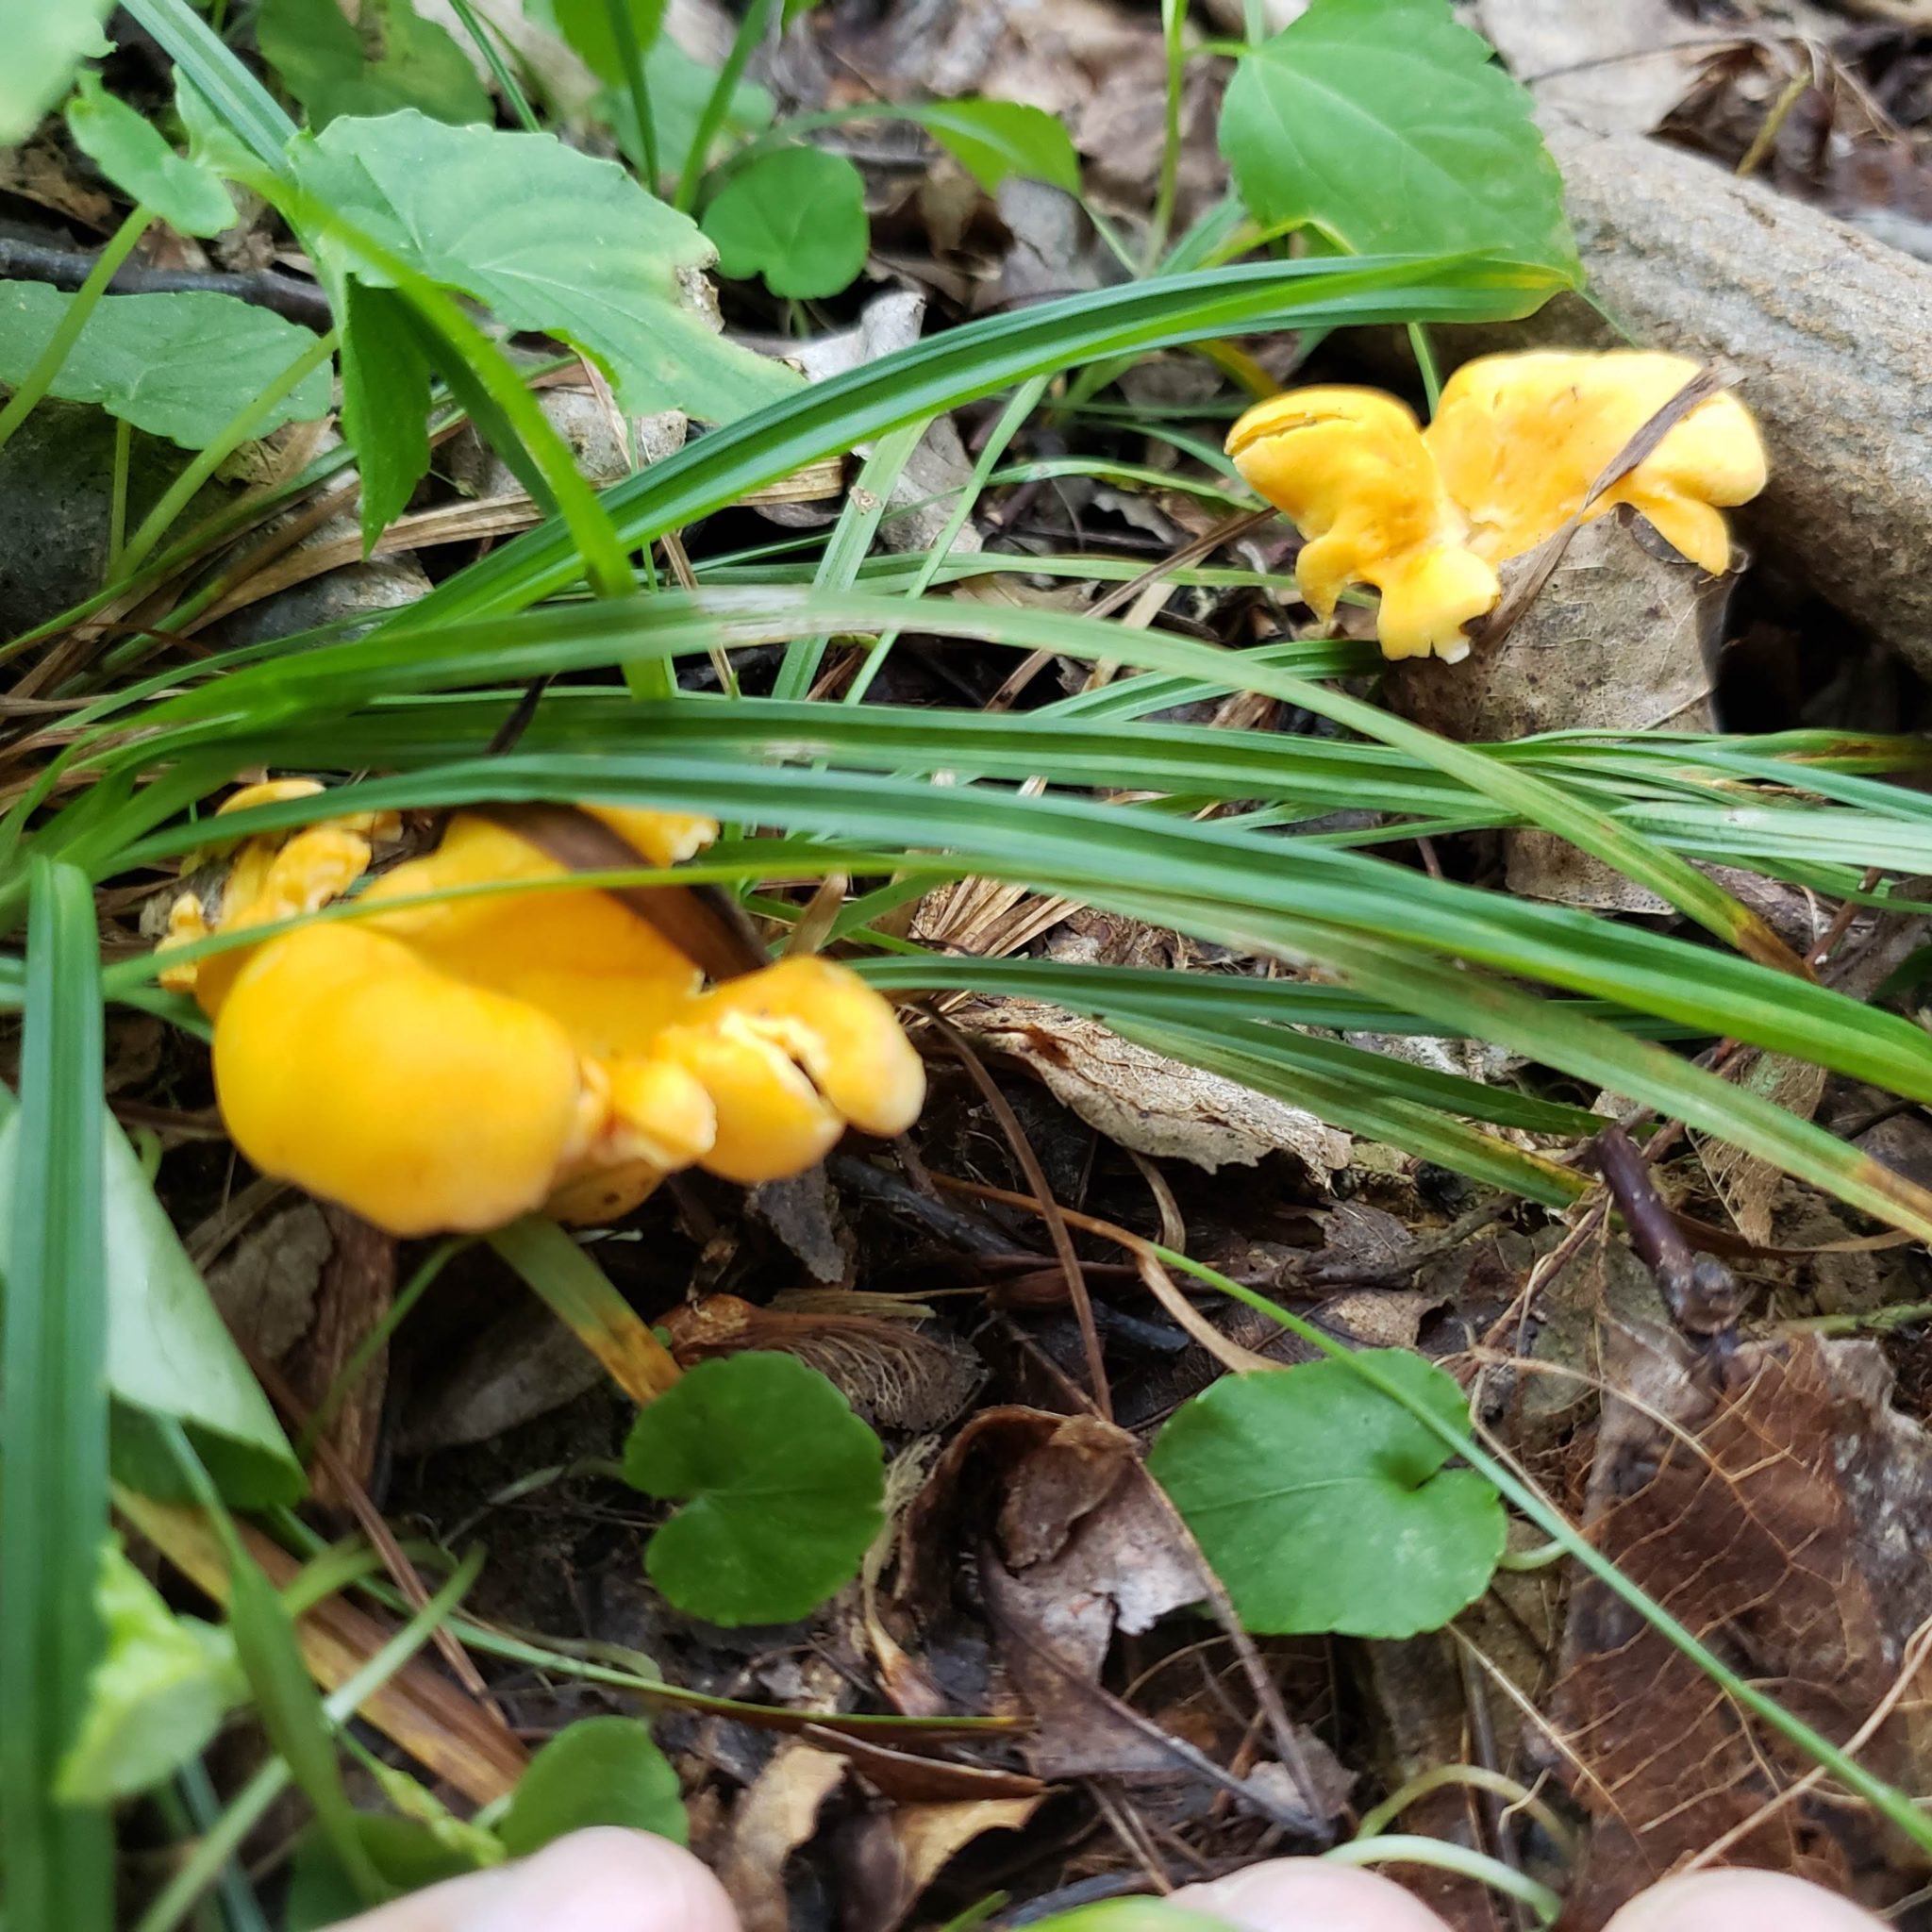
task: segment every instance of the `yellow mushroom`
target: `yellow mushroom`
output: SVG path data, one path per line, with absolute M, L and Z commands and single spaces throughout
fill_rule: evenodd
M 1651 418 L 1698 373 L 1698 363 L 1682 357 L 1633 349 L 1599 353 L 1539 352 L 1484 357 L 1460 367 L 1443 388 L 1438 410 L 1424 437 L 1447 489 L 1469 515 L 1471 547 L 1497 562 L 1530 550 L 1582 508 L 1592 484 Z M 1667 432 L 1656 449 L 1591 505 L 1589 519 L 1624 503 L 1638 509 L 1675 549 L 1713 575 L 1729 568 L 1731 540 L 1721 509 L 1749 501 L 1766 485 L 1766 459 L 1753 418 L 1734 396 L 1721 392 L 1698 404 Z
M 1487 357 L 1462 366 L 1444 388 L 1435 420 L 1424 430 L 1399 400 L 1373 390 L 1329 387 L 1289 391 L 1250 408 L 1235 425 L 1226 447 L 1241 475 L 1309 539 L 1296 565 L 1302 595 L 1326 620 L 1342 588 L 1368 583 L 1382 591 L 1377 632 L 1389 658 L 1435 654 L 1455 662 L 1468 653 L 1467 625 L 1494 607 L 1500 592 L 1495 567 L 1532 549 L 1582 509 L 1592 485 L 1638 432 L 1697 372 L 1688 358 L 1636 350 L 1600 353 L 1541 352 Z M 1765 456 L 1751 416 L 1733 397 L 1723 393 L 1702 402 L 1669 430 L 1653 452 L 1591 507 L 1591 517 L 1624 503 L 1638 508 L 1684 556 L 1714 574 L 1728 567 L 1731 546 L 1722 509 L 1754 497 L 1765 483 Z
M 1454 660 L 1468 653 L 1464 625 L 1494 606 L 1500 591 L 1495 571 L 1465 547 L 1466 520 L 1444 488 L 1412 413 L 1399 400 L 1374 390 L 1330 386 L 1285 392 L 1246 411 L 1228 437 L 1227 451 L 1245 481 L 1294 521 L 1307 540 L 1295 569 L 1302 594 L 1322 619 L 1330 619 L 1341 590 L 1366 582 L 1383 592 L 1377 628 L 1385 655 L 1392 658 L 1437 654 Z
M 791 959 L 705 991 L 699 968 L 616 895 L 568 885 L 561 862 L 495 820 L 458 813 L 435 850 L 392 868 L 362 892 L 367 917 L 315 923 L 201 962 L 193 989 L 214 1022 L 217 1096 L 235 1143 L 262 1171 L 345 1205 L 395 1234 L 487 1229 L 540 1207 L 564 1219 L 608 1220 L 631 1209 L 669 1173 L 698 1162 L 740 1182 L 784 1178 L 817 1160 L 851 1122 L 879 1134 L 904 1131 L 924 1101 L 924 1070 L 887 1003 L 842 966 L 814 958 Z M 242 896 L 225 895 L 221 930 L 313 910 L 342 889 L 341 822 L 325 822 L 242 852 L 251 871 Z M 675 862 L 716 836 L 714 824 L 686 816 L 597 808 L 596 815 L 653 864 Z M 465 890 L 509 884 L 547 887 L 539 893 Z

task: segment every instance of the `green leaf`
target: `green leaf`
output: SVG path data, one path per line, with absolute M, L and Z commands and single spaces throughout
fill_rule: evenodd
M 624 61 L 611 24 L 608 0 L 554 0 L 553 11 L 558 30 L 597 77 L 615 88 L 628 85 Z M 628 9 L 640 49 L 650 51 L 658 40 L 667 0 L 620 0 Z
M 241 408 L 276 378 L 316 336 L 297 324 L 226 294 L 197 292 L 108 295 L 98 303 L 49 390 L 57 398 L 100 405 L 116 417 L 188 449 L 201 449 L 216 438 Z M 16 385 L 30 369 L 75 297 L 38 282 L 0 284 L 0 384 Z M 327 369 L 318 369 L 268 415 L 258 433 L 264 434 L 285 423 L 317 419 L 329 408 L 331 385 Z
M 493 104 L 465 55 L 443 27 L 419 18 L 407 0 L 363 0 L 360 25 L 351 24 L 335 0 L 263 0 L 257 20 L 258 44 L 290 93 L 301 104 L 316 131 L 342 115 L 376 115 L 412 108 L 444 122 L 487 124 L 493 119 Z
M 1374 1638 L 1400 1638 L 1439 1627 L 1484 1591 L 1505 1546 L 1507 1521 L 1494 1486 L 1474 1471 L 1444 1469 L 1450 1454 L 1441 1438 L 1341 1360 L 1320 1360 L 1282 1371 L 1224 1377 L 1184 1405 L 1161 1431 L 1149 1457 L 1149 1470 L 1175 1502 L 1248 1630 L 1271 1634 L 1336 1632 Z M 1400 1349 L 1365 1351 L 1379 1371 L 1464 1436 L 1469 1432 L 1465 1397 L 1453 1378 L 1432 1363 Z
M 29 137 L 44 113 L 59 99 L 80 61 L 112 51 L 100 27 L 113 8 L 114 0 L 0 0 L 0 146 L 14 144 Z
M 182 1495 L 169 1458 L 154 1439 L 158 1418 L 180 1422 L 223 1491 L 237 1507 L 254 1508 L 295 1501 L 306 1488 L 302 1471 L 254 1374 L 249 1370 L 118 1124 L 103 1117 L 101 1163 L 108 1325 L 106 1377 L 113 1402 L 110 1454 L 115 1478 L 145 1492 L 174 1499 Z M 24 1115 L 0 1089 L 0 1228 L 10 1223 L 21 1206 Z
M 112 1922 L 113 1842 L 106 1811 L 55 1801 L 57 1769 L 79 1726 L 103 1635 L 93 1601 L 101 1541 L 108 1532 L 108 1418 L 100 1147 L 105 1114 L 97 926 L 92 886 L 78 868 L 40 858 L 32 862 L 21 1077 L 21 1181 L 13 1211 L 0 1219 L 0 1520 L 6 1538 L 0 1582 L 0 1843 L 5 1845 L 8 1924 L 14 1927 L 105 1932 Z
M 214 236 L 236 223 L 236 210 L 218 175 L 195 161 L 177 155 L 142 115 L 107 92 L 94 73 L 84 69 L 78 78 L 78 92 L 67 107 L 66 119 L 75 142 L 125 194 L 152 209 L 183 235 Z
M 292 1619 L 268 1577 L 240 1541 L 231 1524 L 223 1524 L 229 1556 L 229 1622 L 237 1655 L 268 1740 L 312 1807 L 334 1857 L 349 1877 L 363 1907 L 382 1901 L 391 1890 L 363 1844 L 358 1816 L 349 1802 L 327 1714 L 305 1664 Z
M 871 237 L 862 177 L 850 160 L 822 149 L 798 145 L 762 156 L 736 173 L 704 212 L 704 229 L 717 246 L 721 274 L 742 280 L 759 274 L 774 295 L 808 299 L 836 294 L 850 285 L 863 266 Z
M 332 300 L 342 317 L 342 430 L 356 451 L 361 476 L 360 515 L 365 549 L 372 549 L 377 537 L 406 508 L 430 459 L 427 420 L 431 397 L 431 365 L 425 355 L 407 303 L 395 291 L 371 286 L 348 275 L 332 276 Z
M 1315 0 L 1306 14 L 1242 58 L 1226 94 L 1219 138 L 1249 211 L 1262 225 L 1312 225 L 1352 253 L 1481 248 L 1551 265 L 1579 281 L 1581 270 L 1563 207 L 1559 174 L 1533 123 L 1531 96 L 1491 60 L 1488 43 L 1453 21 L 1449 0 Z
M 182 1424 L 225 1496 L 238 1507 L 255 1508 L 296 1501 L 306 1487 L 302 1471 L 258 1384 L 243 1359 L 121 1128 L 108 1119 L 103 1154 L 108 1309 L 108 1377 L 116 1406 L 112 1443 L 116 1477 L 151 1494 L 178 1495 L 173 1480 L 160 1478 L 172 1464 L 152 1441 L 152 1418 L 172 1417 Z M 0 1191 L 11 1175 L 0 1167 Z
M 63 1804 L 101 1806 L 149 1789 L 200 1753 L 229 1710 L 248 1694 L 228 1633 L 199 1619 L 175 1616 L 157 1591 L 124 1554 L 116 1538 L 104 1542 L 94 1601 L 106 1631 L 106 1648 L 90 1679 L 89 1701 L 77 1734 L 61 1765 L 56 1791 Z
M 880 1443 L 826 1377 L 788 1355 L 751 1353 L 700 1364 L 641 1412 L 625 1447 L 625 1478 L 644 1492 L 688 1505 L 654 1535 L 646 1551 L 647 1573 L 677 1608 L 723 1625 L 788 1622 L 803 1616 L 851 1580 L 882 1524 L 883 1462 Z
M 578 1720 L 540 1748 L 518 1782 L 513 1799 L 497 1830 L 511 1857 L 525 1857 L 572 1831 L 596 1825 L 617 1825 L 651 1832 L 682 1845 L 688 1841 L 689 1826 L 676 1773 L 657 1745 L 647 1724 L 619 1715 Z
M 916 112 L 917 122 L 934 135 L 990 194 L 1010 176 L 1040 180 L 1076 195 L 1082 191 L 1079 160 L 1068 132 L 1058 117 L 1039 107 L 988 99 L 964 99 L 921 104 Z
M 724 421 L 797 391 L 798 380 L 779 365 L 723 341 L 683 300 L 679 277 L 708 267 L 714 253 L 696 225 L 649 195 L 620 166 L 572 151 L 551 135 L 448 126 L 411 111 L 376 119 L 339 121 L 314 141 L 298 142 L 291 153 L 303 187 L 429 279 L 486 302 L 506 325 L 555 333 L 594 357 L 611 375 L 625 408 L 640 413 L 678 408 L 708 420 Z

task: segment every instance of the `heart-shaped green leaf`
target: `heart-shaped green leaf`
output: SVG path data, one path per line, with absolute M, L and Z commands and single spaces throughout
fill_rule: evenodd
M 686 1612 L 725 1625 L 791 1621 L 806 1614 L 851 1580 L 882 1523 L 883 1458 L 880 1442 L 824 1376 L 786 1354 L 750 1353 L 699 1364 L 641 1413 L 625 1446 L 625 1480 L 650 1494 L 687 1503 L 653 1538 L 645 1553 L 648 1574 L 670 1602 Z
M 519 1781 L 511 1803 L 497 1830 L 504 1845 L 513 1857 L 524 1857 L 568 1833 L 591 1826 L 615 1825 L 651 1832 L 683 1845 L 688 1840 L 689 1826 L 676 1773 L 656 1743 L 646 1723 L 621 1716 L 602 1716 L 575 1722 L 539 1749 Z
M 870 240 L 862 177 L 848 159 L 820 149 L 803 146 L 781 149 L 758 158 L 737 173 L 704 212 L 704 228 L 717 247 L 721 273 L 741 280 L 760 274 L 774 295 L 801 298 L 830 296 L 848 287 L 863 266 Z
M 1474 1471 L 1444 1469 L 1449 1454 L 1439 1438 L 1345 1360 L 1324 1359 L 1278 1372 L 1227 1376 L 1182 1407 L 1159 1434 L 1148 1467 L 1174 1499 L 1248 1629 L 1274 1634 L 1336 1632 L 1396 1639 L 1438 1627 L 1484 1591 L 1506 1543 L 1505 1514 L 1494 1488 Z M 1421 1357 L 1397 1349 L 1364 1352 L 1380 1374 L 1467 1434 L 1466 1403 L 1454 1378 Z
M 1574 243 L 1563 209 L 1560 176 L 1532 120 L 1529 93 L 1491 60 L 1488 42 L 1455 22 L 1448 0 L 1314 0 L 1306 14 L 1243 58 L 1225 97 L 1219 138 L 1247 208 L 1259 224 L 1311 224 L 1351 253 L 1482 251 L 1551 265 L 1581 279 Z

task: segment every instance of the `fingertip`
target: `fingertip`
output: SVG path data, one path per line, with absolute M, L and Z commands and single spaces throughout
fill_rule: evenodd
M 1615 1913 L 1605 1932 L 1875 1932 L 1882 1923 L 1849 1902 L 1806 1881 L 1786 1874 L 1761 1871 L 1731 1870 L 1694 1873 L 1661 1882 Z
M 665 1839 L 616 1826 L 598 1826 L 562 1838 L 506 1872 L 474 1916 L 458 1922 L 453 1932 L 529 1932 L 533 1926 L 555 1926 L 558 1932 L 738 1932 L 737 1917 L 716 1876 L 688 1852 Z
M 1256 1932 L 1448 1932 L 1442 1921 L 1400 1886 L 1377 1874 L 1311 1858 L 1268 1860 L 1211 1883 L 1184 1887 L 1170 1901 Z

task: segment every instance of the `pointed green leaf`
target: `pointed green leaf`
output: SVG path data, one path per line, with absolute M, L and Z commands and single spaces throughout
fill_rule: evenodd
M 431 372 L 406 304 L 396 292 L 343 276 L 335 278 L 344 320 L 342 341 L 342 429 L 356 450 L 361 476 L 360 514 L 365 548 L 372 548 L 377 537 L 407 507 L 430 460 L 427 423 L 431 393 Z
M 556 333 L 594 357 L 610 374 L 625 408 L 640 413 L 676 408 L 720 422 L 797 391 L 798 379 L 781 366 L 725 341 L 684 301 L 681 278 L 709 266 L 714 251 L 695 225 L 646 193 L 621 167 L 571 150 L 550 135 L 449 126 L 411 111 L 375 119 L 340 120 L 316 141 L 298 142 L 291 155 L 305 187 L 428 278 L 486 302 L 504 325 Z
M 1040 180 L 1076 195 L 1081 192 L 1080 160 L 1061 120 L 1045 109 L 1019 103 L 983 99 L 962 99 L 921 104 L 916 112 L 917 122 L 934 135 L 990 194 L 1010 176 Z
M 130 199 L 149 207 L 181 234 L 208 237 L 235 225 L 235 208 L 218 175 L 195 161 L 176 154 L 143 116 L 107 92 L 92 70 L 83 70 L 65 117 L 75 142 Z

